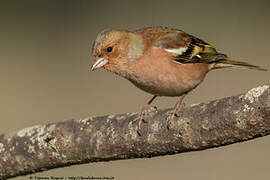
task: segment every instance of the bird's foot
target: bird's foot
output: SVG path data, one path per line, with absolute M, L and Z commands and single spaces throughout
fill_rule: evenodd
M 166 119 L 167 129 L 169 130 L 170 129 L 171 121 L 172 121 L 174 117 L 179 117 L 174 111 L 173 109 L 172 111 L 170 111 L 167 113 L 168 115 Z
M 150 113 L 155 112 L 157 111 L 157 107 L 156 106 L 152 107 L 148 105 L 147 105 L 143 107 L 140 113 L 139 117 L 134 120 L 133 123 L 138 122 L 138 128 L 137 132 L 141 137 L 142 133 L 140 132 L 142 121 L 143 123 L 147 123 L 149 122 L 145 119 L 145 115 L 146 116 Z
M 179 107 L 175 108 L 167 113 L 168 115 L 166 119 L 167 121 L 166 122 L 168 131 L 170 129 L 171 121 L 175 118 L 173 117 L 178 117 L 176 118 L 180 117 L 179 111 L 182 109 L 179 105 Z M 185 106 L 184 102 L 183 105 L 184 106 Z

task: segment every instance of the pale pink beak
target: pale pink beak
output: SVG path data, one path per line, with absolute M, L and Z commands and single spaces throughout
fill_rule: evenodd
M 109 62 L 108 61 L 108 60 L 104 58 L 97 58 L 93 63 L 91 67 L 91 71 L 95 71 L 94 70 L 102 67 Z

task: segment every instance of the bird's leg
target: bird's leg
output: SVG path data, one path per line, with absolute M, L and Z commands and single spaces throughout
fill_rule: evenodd
M 174 117 L 174 116 L 178 115 L 176 113 L 181 107 L 181 105 L 186 94 L 183 94 L 175 105 L 173 110 L 169 112 L 169 116 L 167 118 L 167 128 L 169 129 L 170 122 Z
M 154 96 L 148 101 L 147 105 L 146 105 L 143 107 L 139 116 L 139 120 L 138 118 L 139 124 L 138 129 L 140 129 L 141 123 L 142 121 L 146 122 L 144 119 L 145 115 L 147 115 L 149 109 L 151 104 L 153 101 L 157 96 L 156 94 L 155 96 Z M 156 106 L 155 109 L 157 109 Z

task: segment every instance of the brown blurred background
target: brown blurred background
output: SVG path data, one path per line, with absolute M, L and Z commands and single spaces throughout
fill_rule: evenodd
M 265 67 L 269 69 L 270 35 L 270 1 L 228 1 L 195 1 L 191 0 L 185 1 L 176 0 L 170 1 L 98 1 L 94 0 L 84 1 L 66 1 L 0 1 L 0 100 L 0 116 L 1 122 L 0 133 L 13 131 L 37 124 L 42 124 L 61 121 L 73 118 L 83 118 L 89 116 L 121 113 L 139 111 L 150 96 L 135 87 L 128 81 L 103 70 L 93 72 L 89 72 L 89 65 L 93 59 L 90 55 L 90 48 L 98 32 L 106 28 L 133 29 L 159 25 L 180 28 L 213 44 L 221 51 L 228 54 L 231 58 L 242 60 Z M 261 138 L 220 148 L 149 159 L 138 159 L 80 165 L 56 169 L 34 174 L 38 176 L 114 176 L 116 180 L 144 180 L 153 179 L 157 180 L 172 179 L 228 180 L 226 179 L 241 180 L 269 179 L 270 143 L 270 136 Z M 269 83 L 270 71 L 263 72 L 239 69 L 224 69 L 209 73 L 204 82 L 185 99 L 186 104 L 210 101 L 214 99 L 238 94 L 260 85 Z M 159 108 L 172 107 L 178 98 L 167 98 L 163 97 L 154 102 Z M 29 179 L 28 175 L 14 179 Z

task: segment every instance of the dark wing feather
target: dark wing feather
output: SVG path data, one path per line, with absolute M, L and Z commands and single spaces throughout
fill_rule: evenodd
M 218 53 L 215 48 L 206 42 L 200 39 L 186 33 L 182 31 L 175 31 L 177 32 L 169 33 L 167 34 L 162 37 L 156 42 L 155 41 L 154 46 L 162 48 L 166 50 L 170 50 L 174 49 L 176 50 L 180 48 L 185 48 L 184 52 L 177 53 L 173 53 L 172 52 L 174 61 L 181 63 L 207 63 L 207 64 L 216 62 L 227 57 L 226 55 Z
M 227 59 L 227 55 L 217 52 L 215 48 L 206 42 L 200 39 L 186 33 L 180 30 L 168 28 L 164 28 L 158 27 L 160 28 L 152 28 L 148 29 L 147 37 L 155 37 L 151 39 L 154 41 L 152 45 L 163 49 L 171 53 L 172 59 L 176 62 L 185 64 L 190 63 L 198 63 L 213 64 L 212 69 L 230 67 L 234 66 L 250 68 L 250 69 L 263 70 L 263 71 L 267 70 L 258 66 L 243 62 Z M 157 33 L 153 33 L 156 31 Z

